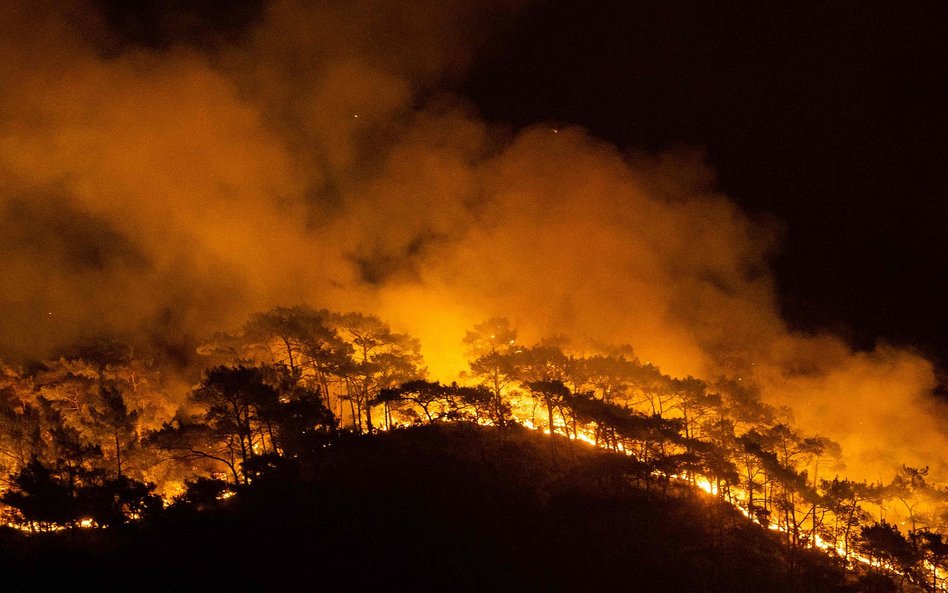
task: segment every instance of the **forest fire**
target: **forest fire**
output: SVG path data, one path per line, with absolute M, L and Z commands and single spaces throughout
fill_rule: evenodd
M 549 343 L 523 345 L 506 319 L 495 318 L 476 325 L 463 337 L 470 368 L 451 384 L 426 381 L 419 342 L 370 315 L 295 307 L 276 309 L 252 316 L 237 334 L 219 334 L 200 348 L 207 369 L 181 409 L 171 408 L 161 372 L 122 345 L 101 343 L 74 357 L 48 361 L 30 373 L 5 370 L 3 445 L 11 484 L 2 500 L 14 510 L 12 524 L 28 531 L 115 525 L 190 499 L 227 501 L 240 486 L 280 470 L 285 461 L 305 457 L 305 451 L 331 443 L 337 431 L 366 434 L 441 423 L 468 423 L 500 430 L 520 426 L 547 434 L 552 460 L 573 458 L 580 443 L 619 454 L 618 476 L 647 490 L 694 489 L 729 504 L 754 521 L 779 533 L 787 546 L 820 548 L 852 566 L 855 562 L 908 575 L 921 571 L 943 586 L 943 519 L 948 513 L 946 490 L 931 481 L 928 468 L 900 467 L 884 485 L 840 478 L 842 450 L 828 438 L 804 433 L 791 424 L 786 412 L 765 403 L 746 382 L 672 378 L 623 349 L 607 354 L 579 354 Z M 899 521 L 906 535 L 885 519 Z M 153 492 L 164 492 L 163 503 Z
M 333 469 L 337 450 L 374 462 L 358 444 L 448 427 L 482 430 L 481 456 L 518 477 L 502 456 L 534 451 L 516 439 L 543 440 L 537 475 L 549 476 L 574 463 L 579 476 L 557 476 L 659 508 L 676 496 L 707 511 L 710 557 L 720 553 L 728 513 L 776 542 L 796 578 L 804 555 L 820 549 L 840 571 L 897 575 L 901 587 L 948 592 L 948 409 L 936 394 L 941 370 L 917 349 L 852 338 L 844 322 L 789 322 L 795 299 L 780 252 L 794 232 L 763 209 L 741 207 L 714 170 L 730 149 L 710 153 L 677 137 L 644 135 L 640 146 L 609 133 L 616 125 L 569 125 L 556 109 L 519 124 L 488 118 L 471 82 L 499 53 L 494 39 L 522 14 L 534 21 L 539 13 L 519 0 L 426 3 L 241 1 L 223 9 L 156 2 L 135 10 L 109 0 L 79 0 L 54 7 L 15 0 L 0 15 L 0 443 L 0 508 L 5 526 L 29 534 L 131 532 L 162 516 L 184 521 L 275 496 L 279 485 L 316 482 Z M 325 509 L 359 497 L 354 485 L 321 483 Z M 626 69 L 610 57 L 582 69 L 608 81 Z M 646 67 L 631 86 L 667 78 Z M 711 109 L 709 129 L 732 128 Z M 672 36 L 655 45 L 677 49 L 685 39 Z M 695 88 L 719 85 L 709 73 Z M 771 120 L 747 108 L 747 120 Z M 645 38 L 630 29 L 621 40 Z

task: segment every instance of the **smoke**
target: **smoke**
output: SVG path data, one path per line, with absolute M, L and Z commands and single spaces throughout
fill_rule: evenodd
M 566 334 L 578 348 L 604 344 L 632 344 L 638 356 L 673 375 L 724 376 L 758 386 L 771 402 L 792 406 L 800 425 L 842 441 L 850 463 L 866 477 L 884 477 L 897 462 L 943 464 L 943 415 L 929 395 L 935 383 L 932 364 L 911 352 L 881 346 L 873 352 L 854 352 L 833 335 L 795 335 L 781 320 L 768 260 L 779 244 L 775 224 L 750 218 L 716 189 L 714 176 L 698 150 L 682 149 L 657 155 L 624 153 L 579 129 L 541 124 L 514 132 L 482 122 L 465 102 L 440 90 L 462 76 L 483 45 L 501 37 L 517 8 L 515 1 L 394 3 L 364 0 L 342 3 L 267 2 L 222 39 L 205 30 L 193 35 L 195 18 L 168 18 L 153 44 L 134 43 L 93 5 L 15 3 L 0 16 L 0 307 L 0 342 L 8 356 L 45 356 L 81 337 L 108 331 L 166 344 L 185 344 L 216 329 L 236 327 L 253 311 L 293 304 L 375 312 L 421 339 L 432 375 L 448 380 L 465 367 L 460 342 L 466 328 L 489 316 L 508 315 L 527 340 Z

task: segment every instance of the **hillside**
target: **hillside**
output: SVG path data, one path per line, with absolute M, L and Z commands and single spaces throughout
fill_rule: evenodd
M 234 496 L 212 504 L 178 504 L 149 519 L 111 530 L 77 530 L 25 536 L 11 530 L 3 533 L 0 570 L 13 590 L 48 591 L 204 591 L 299 590 L 292 583 L 302 580 L 312 591 L 630 591 L 634 592 L 717 591 L 885 591 L 891 584 L 886 578 L 858 578 L 841 570 L 825 555 L 782 546 L 779 540 L 726 504 L 681 484 L 653 484 L 650 490 L 633 486 L 624 470 L 625 457 L 562 441 L 555 458 L 551 457 L 549 438 L 518 427 L 502 430 L 465 424 L 437 424 L 342 439 L 292 466 L 273 466 Z

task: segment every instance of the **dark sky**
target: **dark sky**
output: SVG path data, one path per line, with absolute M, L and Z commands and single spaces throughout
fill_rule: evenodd
M 838 330 L 856 346 L 871 347 L 878 336 L 891 342 L 915 344 L 945 360 L 948 353 L 948 278 L 948 236 L 944 233 L 948 207 L 948 4 L 844 1 L 766 4 L 755 2 L 539 2 L 526 13 L 507 40 L 482 57 L 460 89 L 489 119 L 518 126 L 548 120 L 580 124 L 624 148 L 661 149 L 681 144 L 705 147 L 709 164 L 718 172 L 720 188 L 754 215 L 773 215 L 782 226 L 782 247 L 774 262 L 784 314 L 795 328 Z

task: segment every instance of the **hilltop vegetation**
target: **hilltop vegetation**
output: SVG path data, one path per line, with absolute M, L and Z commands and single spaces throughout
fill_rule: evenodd
M 1 498 L 9 524 L 36 534 L 54 532 L 47 541 L 77 553 L 122 542 L 115 554 L 150 546 L 136 537 L 170 546 L 182 534 L 205 547 L 188 552 L 226 567 L 233 557 L 270 559 L 283 568 L 262 571 L 272 577 L 293 569 L 283 559 L 312 564 L 294 550 L 309 550 L 326 560 L 323 576 L 357 588 L 378 586 L 412 565 L 410 583 L 491 589 L 478 575 L 507 575 L 503 588 L 581 590 L 594 574 L 598 588 L 618 588 L 632 579 L 646 590 L 736 590 L 750 582 L 767 590 L 843 590 L 857 578 L 842 569 L 870 564 L 879 570 L 864 574 L 880 587 L 942 589 L 948 546 L 944 540 L 948 498 L 923 468 L 902 466 L 888 484 L 859 483 L 838 476 L 839 445 L 793 425 L 787 413 L 764 403 L 751 385 L 727 378 L 674 378 L 637 359 L 629 346 L 591 353 L 571 350 L 562 340 L 524 346 L 503 318 L 478 324 L 463 339 L 470 361 L 463 385 L 427 381 L 419 341 L 395 331 L 375 316 L 297 308 L 257 313 L 234 335 L 219 334 L 199 348 L 202 361 L 187 368 L 198 383 L 176 402 L 165 366 L 116 341 L 93 341 L 58 359 L 5 370 L 0 385 L 0 458 L 7 478 Z M 894 507 L 907 519 L 905 532 L 875 516 Z M 264 534 L 280 544 L 279 553 L 257 549 Z M 244 567 L 225 576 L 236 583 L 252 577 Z M 339 545 L 312 548 L 315 535 Z M 157 546 L 145 558 L 168 558 Z
M 444 424 L 403 429 L 370 436 L 349 436 L 294 463 L 274 467 L 251 484 L 238 486 L 233 497 L 190 498 L 146 519 L 115 530 L 60 532 L 31 537 L 9 532 L 2 538 L 4 578 L 30 586 L 28 590 L 280 590 L 300 579 L 311 590 L 516 591 L 857 591 L 866 585 L 821 553 L 785 546 L 778 537 L 750 521 L 725 502 L 676 482 L 664 490 L 634 487 L 624 476 L 629 459 L 574 442 L 555 462 L 550 459 L 547 437 L 517 428 L 503 430 L 466 424 Z

